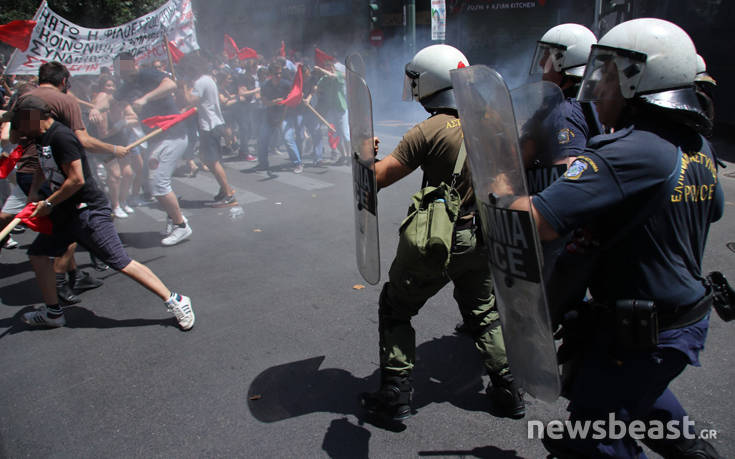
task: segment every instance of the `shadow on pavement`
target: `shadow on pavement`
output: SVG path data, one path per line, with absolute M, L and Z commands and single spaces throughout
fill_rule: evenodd
M 41 302 L 42 300 L 41 294 L 36 281 L 35 276 L 31 277 L 31 278 L 12 284 L 0 287 L 0 301 L 3 305 L 10 306 L 24 306 L 36 302 Z M 28 263 L 28 271 L 32 272 L 33 271 Z
M 391 431 L 405 430 L 405 425 L 380 425 L 365 417 L 358 400 L 359 393 L 377 390 L 380 378 L 378 369 L 369 376 L 359 377 L 339 368 L 320 368 L 326 356 L 318 356 L 269 368 L 258 375 L 252 382 L 248 391 L 248 406 L 252 415 L 261 422 L 272 423 L 316 412 L 325 412 L 355 416 L 361 425 L 366 422 Z M 416 349 L 417 361 L 413 376 L 414 396 L 413 407 L 415 412 L 432 403 L 448 402 L 462 409 L 472 411 L 490 411 L 490 402 L 482 392 L 484 388 L 482 378 L 485 370 L 471 340 L 465 336 L 447 335 L 422 344 Z M 367 446 L 362 447 L 369 437 L 369 431 L 361 427 L 352 425 L 344 418 L 332 422 L 323 443 L 324 450 L 335 455 L 330 457 L 342 457 L 345 452 L 351 457 L 367 455 Z
M 65 328 L 94 328 L 103 329 L 127 327 L 132 327 L 151 326 L 155 325 L 167 327 L 178 327 L 175 317 L 171 317 L 163 319 L 114 319 L 98 316 L 93 312 L 84 308 L 76 306 L 64 307 L 64 312 L 66 320 Z M 32 311 L 34 307 L 30 306 L 20 310 L 10 318 L 0 319 L 0 328 L 7 328 L 4 332 L 0 333 L 0 340 L 7 335 L 11 335 L 27 331 L 48 330 L 48 328 L 39 328 L 31 327 L 24 323 L 21 318 L 24 313 Z
M 362 427 L 352 424 L 347 418 L 343 418 L 332 420 L 323 440 L 322 448 L 329 457 L 335 459 L 369 459 L 369 442 L 371 435 L 369 431 Z
M 514 451 L 510 450 L 505 450 L 492 446 L 486 446 L 484 447 L 477 447 L 470 450 L 452 450 L 430 451 L 419 451 L 418 454 L 421 457 L 447 456 L 472 457 L 494 459 L 524 459 Z
M 2 271 L 0 274 L 0 278 L 4 278 L 11 277 L 17 274 L 32 271 L 32 268 L 29 261 L 27 259 L 21 262 L 15 263 L 2 263 Z
M 130 246 L 139 249 L 145 249 L 157 247 L 162 247 L 161 240 L 166 237 L 162 236 L 158 231 L 148 231 L 144 232 L 120 232 L 119 236 L 122 242 L 125 247 Z
M 188 200 L 181 198 L 183 199 L 179 199 L 179 205 L 181 209 L 193 209 L 212 208 L 213 199 L 205 200 Z

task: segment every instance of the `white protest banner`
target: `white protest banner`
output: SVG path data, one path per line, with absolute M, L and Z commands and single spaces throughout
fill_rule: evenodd
M 446 15 L 445 0 L 431 0 L 431 39 L 434 41 L 441 41 L 445 40 L 446 30 Z
M 101 67 L 112 67 L 113 58 L 122 51 L 130 51 L 139 63 L 143 63 L 167 57 L 165 35 L 183 54 L 199 49 L 196 35 L 195 22 L 190 0 L 170 0 L 157 10 L 122 25 L 104 29 L 93 29 L 81 27 L 66 20 L 50 9 L 44 0 L 33 18 L 37 22 L 29 46 L 25 52 L 16 49 L 11 58 L 6 70 L 7 74 L 37 74 L 39 66 L 45 62 L 56 61 L 63 63 L 73 75 L 98 74 Z

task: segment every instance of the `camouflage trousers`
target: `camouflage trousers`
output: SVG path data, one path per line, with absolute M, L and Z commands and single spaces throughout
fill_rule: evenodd
M 475 233 L 479 228 L 457 230 L 449 266 L 446 270 L 429 270 L 415 262 L 410 264 L 403 260 L 400 253 L 396 255 L 389 272 L 389 281 L 385 283 L 379 301 L 379 337 L 380 363 L 382 372 L 403 376 L 409 376 L 415 364 L 415 331 L 411 324 L 411 318 L 417 314 L 424 304 L 450 281 L 454 284 L 454 296 L 462 316 L 471 331 L 476 347 L 481 354 L 488 374 L 503 375 L 509 372 L 508 362 L 493 291 L 492 278 L 489 267 L 487 248 L 483 245 L 478 247 Z

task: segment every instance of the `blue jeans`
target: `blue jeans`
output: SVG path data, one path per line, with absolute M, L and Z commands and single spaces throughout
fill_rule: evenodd
M 295 114 L 287 114 L 282 124 L 284 140 L 291 161 L 297 166 L 301 164 L 301 158 L 299 146 L 302 141 L 300 131 L 300 126 L 299 119 L 300 117 Z

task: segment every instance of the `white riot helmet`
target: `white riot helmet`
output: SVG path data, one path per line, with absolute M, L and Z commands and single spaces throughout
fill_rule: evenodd
M 445 108 L 456 109 L 450 74 L 450 70 L 469 66 L 469 62 L 462 52 L 451 46 L 443 44 L 439 44 L 426 47 L 417 52 L 411 60 L 405 67 L 405 77 L 403 93 L 403 100 L 415 100 L 420 102 L 428 111 Z
M 716 80 L 712 76 L 707 73 L 707 68 L 706 63 L 704 59 L 701 55 L 697 54 L 697 67 L 695 79 L 695 83 L 707 83 L 716 86 L 717 84 Z
M 572 23 L 565 23 L 549 29 L 538 42 L 530 70 L 530 74 L 545 73 L 551 69 L 568 76 L 582 77 L 589 57 L 591 46 L 598 43 L 594 33 L 584 26 Z
M 616 63 L 621 93 L 625 99 L 692 86 L 696 72 L 696 50 L 692 41 L 686 32 L 673 23 L 661 19 L 643 18 L 624 22 L 614 27 L 600 39 L 597 45 L 593 45 L 579 95 L 579 101 L 592 101 L 597 99 L 595 88 L 605 75 L 606 66 L 611 62 Z

